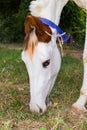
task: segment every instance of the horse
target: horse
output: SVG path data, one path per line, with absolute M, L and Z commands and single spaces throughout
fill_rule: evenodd
M 61 13 L 64 7 L 68 2 L 70 0 L 32 0 L 30 4 L 29 9 L 31 13 L 27 15 L 24 25 L 25 27 L 25 37 L 24 42 L 25 40 L 25 46 L 23 50 L 21 55 L 22 59 L 25 64 L 28 74 L 30 81 L 30 101 L 29 106 L 31 111 L 40 113 L 40 112 L 44 113 L 47 109 L 48 106 L 51 105 L 49 98 L 50 93 L 53 87 L 57 76 L 60 70 L 61 66 L 61 57 L 60 52 L 57 46 L 56 41 L 57 31 L 55 27 L 54 26 L 58 25 L 60 20 Z M 87 30 L 86 33 L 86 37 L 84 51 L 83 55 L 84 71 L 83 86 L 82 84 L 81 93 L 79 99 L 72 105 L 72 109 L 76 111 L 86 111 L 85 104 L 87 100 L 87 80 L 86 82 L 87 76 Z M 87 1 L 85 0 L 75 0 L 75 3 L 82 7 L 86 9 Z M 51 24 L 52 22 L 52 26 L 48 24 L 50 20 Z M 48 23 L 45 23 L 46 19 Z M 87 29 L 87 24 L 86 26 L 86 31 Z

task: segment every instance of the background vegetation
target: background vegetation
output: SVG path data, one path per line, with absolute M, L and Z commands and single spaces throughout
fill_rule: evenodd
M 29 11 L 28 7 L 30 3 L 31 0 L 0 0 L 0 44 L 1 42 L 8 43 L 19 42 L 23 42 L 24 36 L 24 21 L 26 16 Z M 65 31 L 68 33 L 72 34 L 75 40 L 80 43 L 83 44 L 84 42 L 85 26 L 85 14 L 83 10 L 75 5 L 75 3 L 71 0 L 64 9 L 62 13 L 60 24 L 60 27 Z

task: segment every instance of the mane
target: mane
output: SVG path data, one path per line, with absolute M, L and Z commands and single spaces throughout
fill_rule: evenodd
M 50 1 L 42 0 L 35 0 L 31 1 L 29 8 L 29 10 L 30 10 L 32 15 L 36 16 L 40 16 L 40 12 L 47 7 L 47 6 L 49 2 Z
M 29 16 L 28 14 L 25 20 L 24 27 L 25 25 L 25 35 L 26 33 L 25 40 L 25 50 L 27 50 L 31 58 L 33 54 L 36 47 L 39 41 L 40 42 L 49 43 L 51 39 L 51 37 L 45 33 L 47 32 L 51 34 L 52 34 L 52 32 L 48 25 L 45 24 L 40 21 L 38 17 L 33 16 L 29 14 Z

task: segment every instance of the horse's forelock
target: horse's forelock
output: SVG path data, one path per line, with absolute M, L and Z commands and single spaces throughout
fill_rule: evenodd
M 52 34 L 52 32 L 50 28 L 48 28 L 50 27 L 46 25 L 39 20 L 40 19 L 36 17 L 31 15 L 28 15 L 26 18 L 24 25 L 25 27 L 25 35 L 26 33 L 25 40 L 25 49 L 28 50 L 28 51 L 31 57 L 33 55 L 35 48 L 36 47 L 38 42 L 40 42 L 49 43 L 51 39 L 51 37 L 44 32 L 46 31 L 51 34 Z

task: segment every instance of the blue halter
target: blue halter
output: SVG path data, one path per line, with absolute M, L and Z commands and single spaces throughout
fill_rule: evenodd
M 58 26 L 53 22 L 45 18 L 39 17 L 40 20 L 45 24 L 52 27 L 52 28 L 56 29 L 57 33 L 61 35 L 62 34 L 64 33 L 60 27 Z M 62 35 L 62 38 L 64 43 L 68 43 L 68 41 L 70 37 L 70 36 L 65 33 L 66 34 Z

